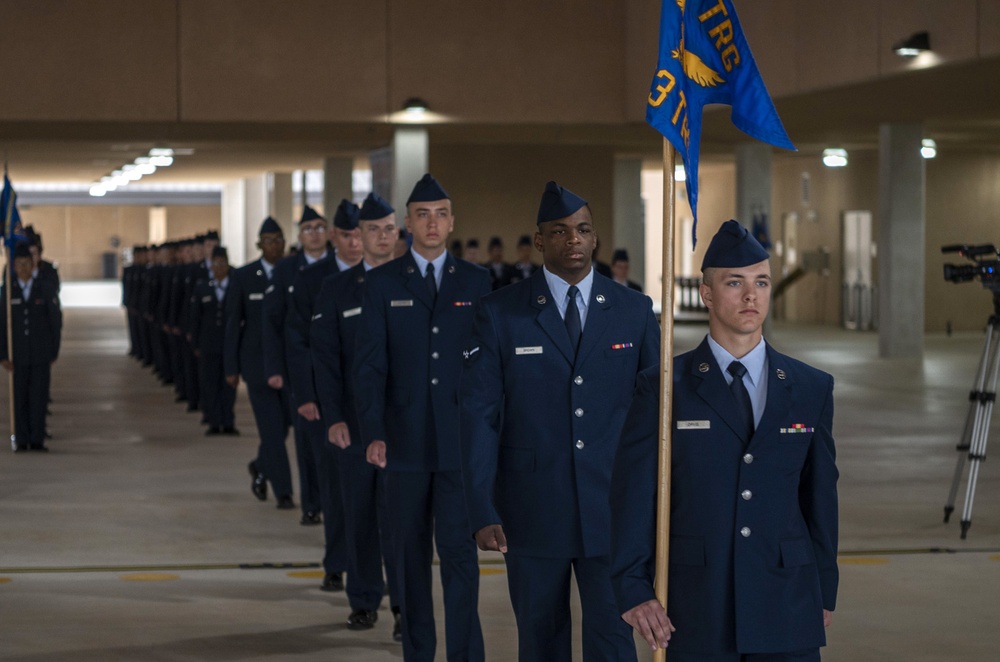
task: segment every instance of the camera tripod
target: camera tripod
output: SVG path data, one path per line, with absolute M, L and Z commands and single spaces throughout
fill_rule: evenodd
M 961 439 L 956 448 L 960 453 L 955 470 L 948 501 L 944 508 L 944 523 L 948 522 L 953 510 L 966 458 L 969 460 L 969 474 L 961 519 L 961 539 L 966 539 L 968 530 L 971 525 L 971 517 L 980 466 L 986 458 L 986 449 L 1000 366 L 1000 292 L 993 292 L 994 310 L 988 321 L 985 342 L 974 385 L 969 397 L 970 405 Z

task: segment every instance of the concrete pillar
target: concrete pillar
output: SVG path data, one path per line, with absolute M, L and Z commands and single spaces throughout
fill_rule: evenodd
M 157 205 L 149 208 L 149 224 L 148 239 L 149 243 L 159 244 L 167 240 L 167 209 L 163 206 Z
M 323 163 L 324 174 L 323 215 L 332 221 L 336 209 L 342 199 L 353 200 L 353 169 L 354 163 L 353 158 L 333 157 L 326 157 Z
M 630 267 L 630 279 L 640 283 L 645 288 L 645 210 L 642 195 L 642 158 L 627 157 L 615 159 L 613 190 L 613 235 L 610 239 L 602 238 L 600 256 L 601 260 L 610 264 L 613 252 L 617 248 L 624 248 L 628 250 Z
M 878 204 L 879 284 L 879 355 L 884 358 L 922 358 L 924 330 L 925 232 L 925 164 L 920 152 L 923 133 L 921 125 L 915 123 L 881 124 L 879 135 L 879 197 Z
M 769 233 L 773 243 L 776 226 L 771 211 L 772 181 L 772 146 L 756 141 L 737 145 L 735 152 L 736 158 L 736 219 L 743 225 L 752 231 L 754 214 L 765 214 L 769 222 Z M 766 338 L 771 336 L 773 314 L 764 321 L 763 332 Z M 772 282 L 777 283 L 779 274 L 772 273 Z M 776 264 L 772 262 L 772 270 L 776 269 Z
M 396 209 L 400 221 L 405 215 L 405 202 L 417 181 L 428 171 L 429 155 L 428 133 L 426 127 L 402 126 L 395 129 L 392 145 L 392 175 L 390 204 Z
M 256 257 L 254 246 L 257 240 L 257 232 L 262 221 L 270 212 L 268 175 L 264 174 L 258 176 L 234 181 L 225 185 L 222 191 L 220 244 L 227 247 L 230 263 L 235 266 L 241 265 Z
M 270 174 L 270 196 L 269 213 L 279 224 L 285 233 L 286 240 L 295 234 L 297 220 L 293 214 L 294 202 L 292 180 L 292 174 L 288 172 Z
M 222 190 L 220 236 L 221 244 L 227 247 L 231 264 L 238 265 L 245 263 L 246 252 L 245 241 L 246 202 L 245 197 L 246 181 L 241 179 L 227 183 Z

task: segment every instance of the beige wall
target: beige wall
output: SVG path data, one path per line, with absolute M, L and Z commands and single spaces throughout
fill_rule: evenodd
M 602 2 L 511 0 L 504 3 L 389 0 L 358 2 L 243 0 L 62 0 L 8 0 L 2 4 L 12 29 L 0 43 L 0 60 L 5 63 L 6 87 L 17 92 L 0 97 L 0 121 L 162 122 L 379 122 L 411 96 L 423 96 L 437 112 L 465 122 L 617 123 L 642 119 L 657 44 L 659 3 L 648 0 Z M 909 65 L 888 50 L 893 43 L 919 30 L 932 29 L 934 51 L 946 64 L 1000 54 L 1000 0 L 840 0 L 831 3 L 788 0 L 736 0 L 740 17 L 765 79 L 776 98 L 894 75 Z
M 149 242 L 149 208 L 142 206 L 36 206 L 20 208 L 23 223 L 32 225 L 43 237 L 45 257 L 57 264 L 62 280 L 83 280 L 100 278 L 102 274 L 102 253 L 117 250 L 111 247 L 111 239 L 116 236 L 120 239 L 119 255 L 122 248 Z M 219 207 L 214 205 L 198 206 L 167 206 L 167 235 L 170 240 L 192 236 L 210 229 L 219 229 L 220 221 Z

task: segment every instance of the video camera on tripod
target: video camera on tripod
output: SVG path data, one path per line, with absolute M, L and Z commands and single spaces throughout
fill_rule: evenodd
M 983 288 L 992 291 L 994 313 L 988 319 L 985 343 L 973 387 L 969 395 L 970 404 L 962 436 L 956 449 L 960 452 L 944 513 L 944 522 L 948 522 L 953 511 L 966 459 L 969 463 L 969 473 L 961 522 L 961 539 L 966 539 L 968 530 L 971 525 L 971 517 L 980 466 L 985 459 L 989 428 L 996 397 L 998 377 L 1000 373 L 1000 258 L 1000 254 L 992 244 L 973 246 L 963 244 L 942 246 L 941 253 L 957 253 L 970 260 L 972 264 L 944 264 L 944 280 L 956 283 L 972 281 L 978 277 L 982 282 Z
M 941 249 L 942 254 L 957 253 L 973 262 L 973 264 L 945 264 L 943 268 L 945 281 L 959 283 L 971 281 L 979 277 L 985 289 L 989 289 L 995 292 L 1000 292 L 1000 252 L 991 244 L 972 246 L 965 244 L 945 245 Z

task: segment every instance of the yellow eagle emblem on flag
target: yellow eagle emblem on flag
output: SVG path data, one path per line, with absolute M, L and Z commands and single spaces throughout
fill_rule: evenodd
M 717 72 L 703 62 L 697 54 L 685 50 L 683 36 L 679 48 L 671 51 L 672 57 L 680 61 L 683 71 L 688 78 L 703 87 L 714 87 L 725 81 Z M 683 15 L 685 9 L 685 0 L 675 0 Z

